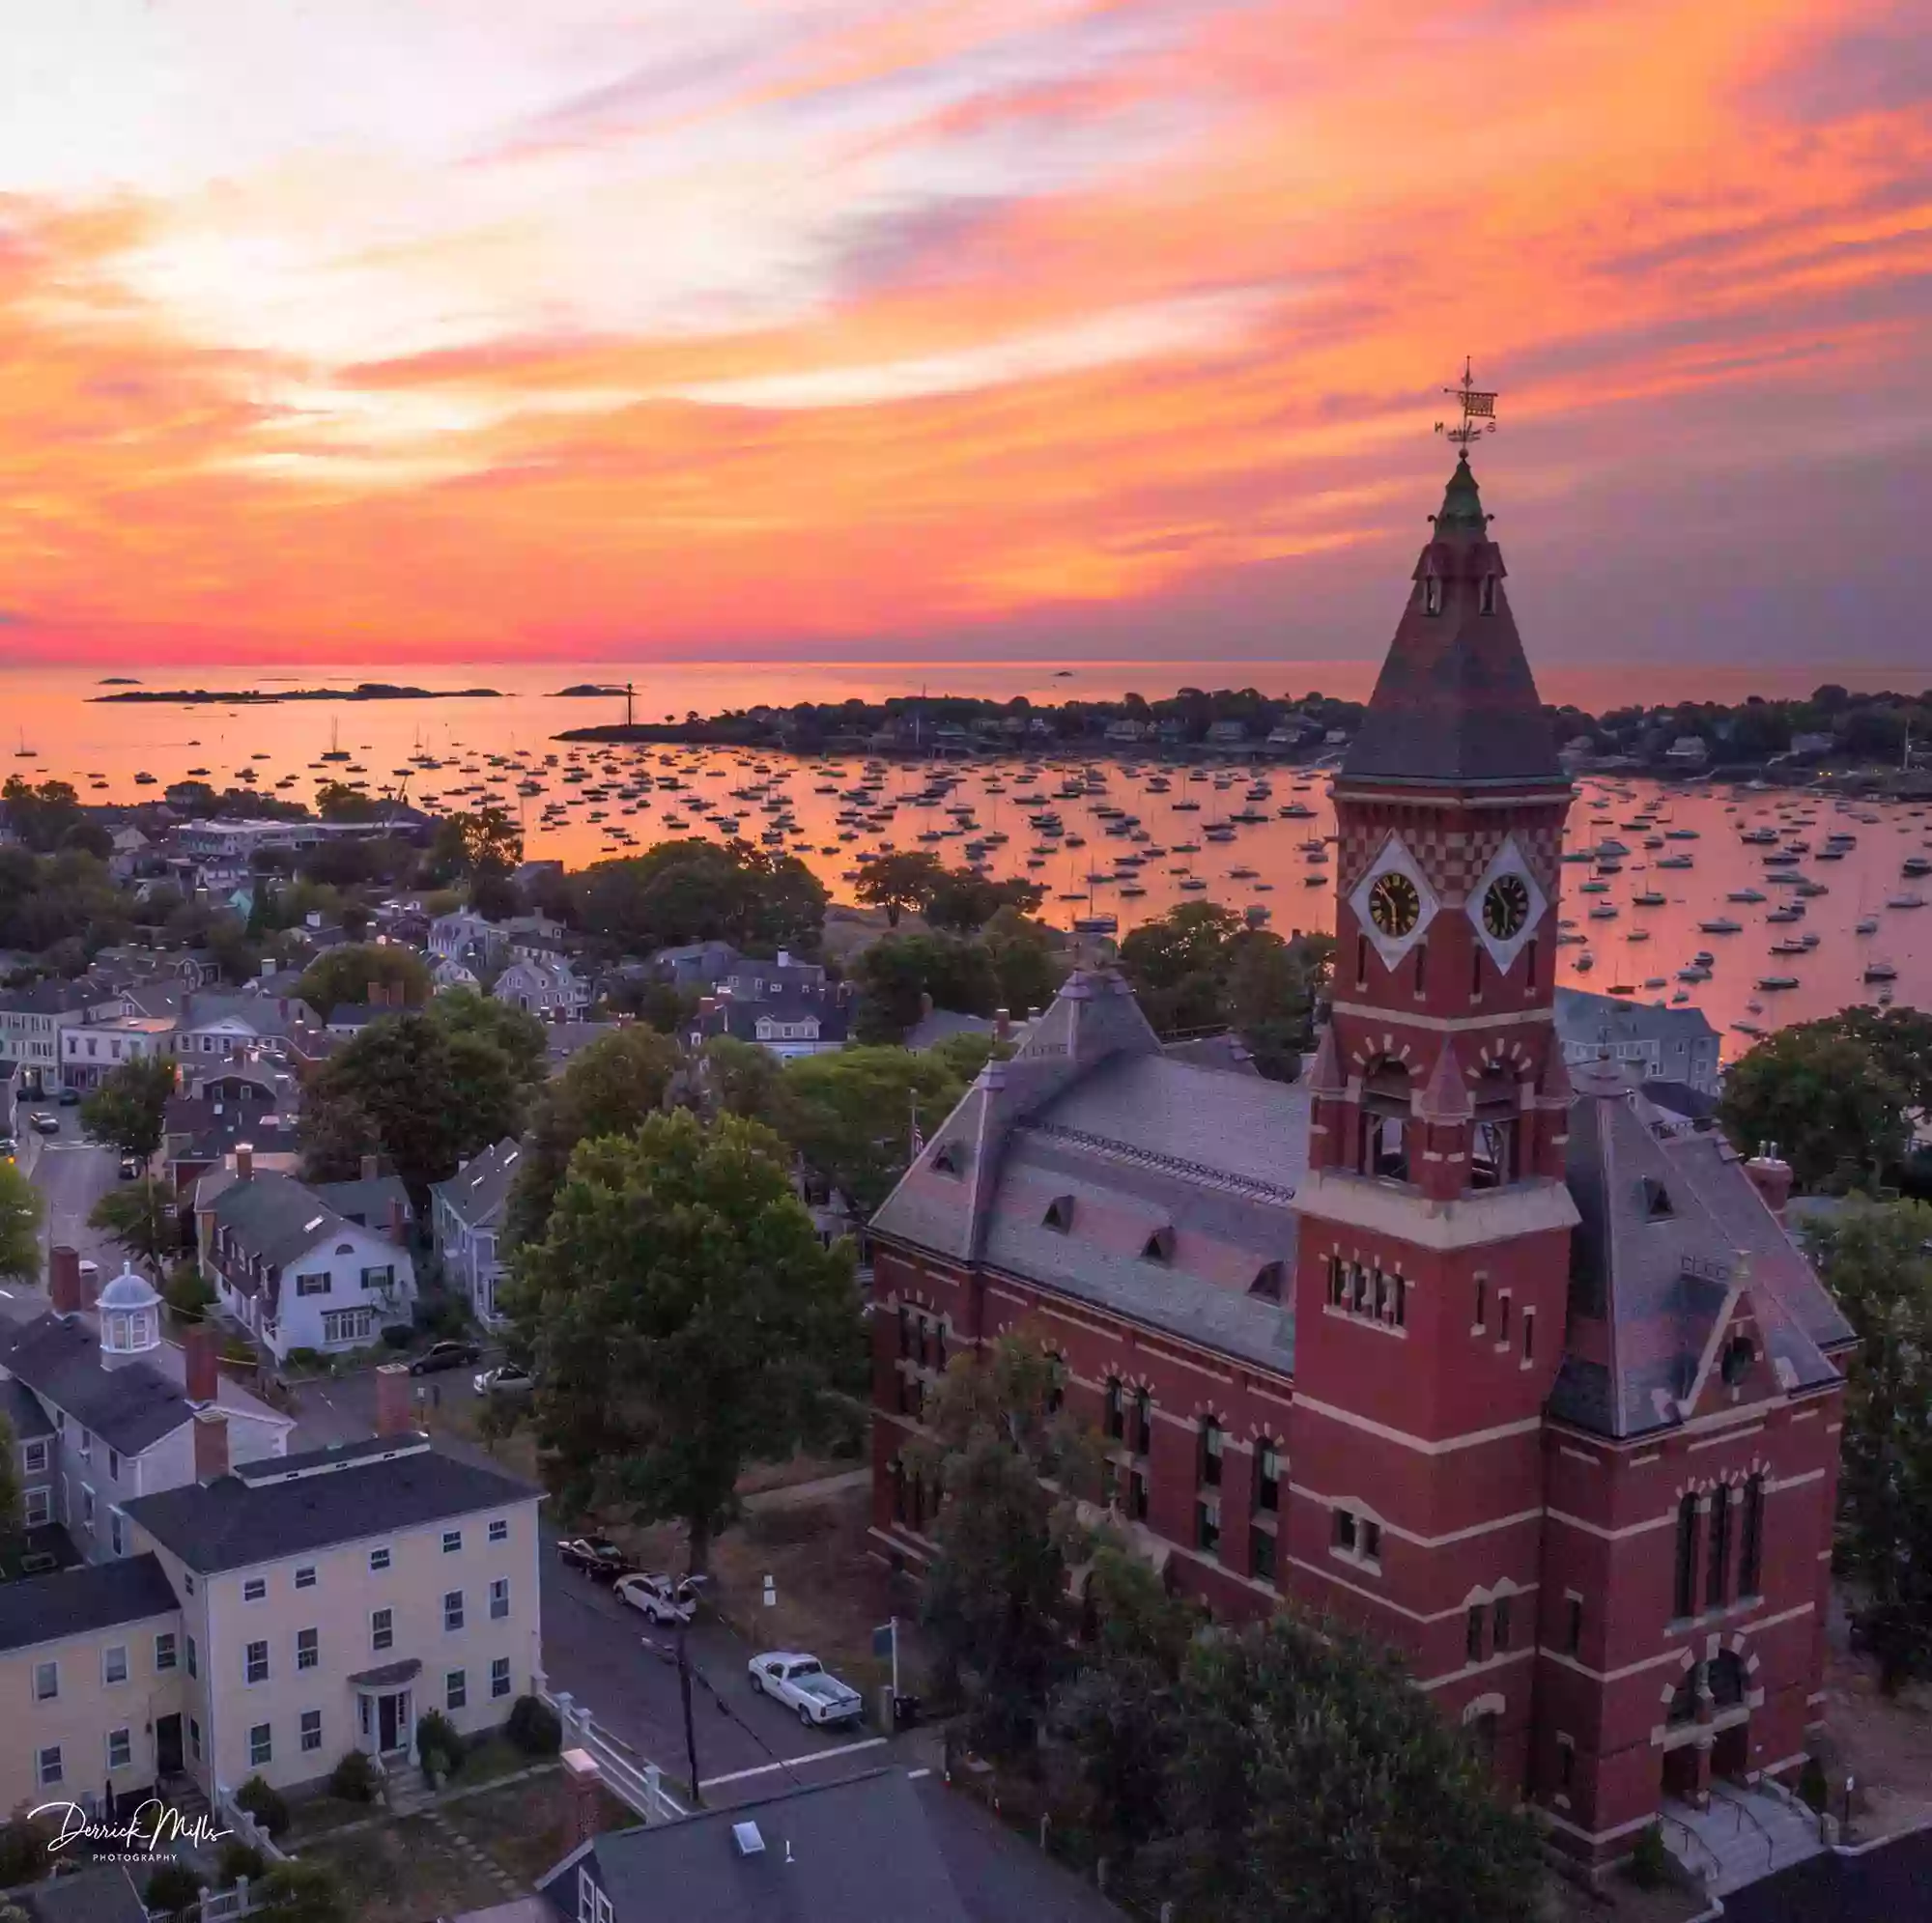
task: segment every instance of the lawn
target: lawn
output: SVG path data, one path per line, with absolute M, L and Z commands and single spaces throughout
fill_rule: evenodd
M 566 1809 L 561 1773 L 501 1786 L 447 1805 L 445 1819 L 526 1888 L 564 1855 Z M 620 1800 L 600 1789 L 599 1831 L 631 1827 L 641 1822 L 639 1816 Z
M 341 1879 L 348 1913 L 362 1923 L 423 1923 L 424 1918 L 453 1915 L 503 1902 L 505 1894 L 496 1880 L 463 1854 L 441 1829 L 423 1816 L 411 1816 L 361 1829 L 334 1844 L 320 1840 L 301 1849 L 303 1858 L 328 1865 Z

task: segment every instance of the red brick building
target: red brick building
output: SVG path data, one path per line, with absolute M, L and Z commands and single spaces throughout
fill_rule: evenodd
M 1770 1154 L 1744 1163 L 1715 1135 L 1668 1123 L 1609 1062 L 1566 1071 L 1550 1016 L 1563 822 L 1571 800 L 1504 593 L 1504 568 L 1464 459 L 1451 479 L 1366 718 L 1336 777 L 1339 949 L 1330 1018 L 1306 1079 L 1281 1086 L 1166 1054 L 1118 975 L 1076 973 L 1010 1061 L 989 1065 L 875 1217 L 875 1540 L 915 1568 L 928 1551 L 929 1497 L 899 1464 L 931 1377 L 953 1355 L 1024 1321 L 1065 1358 L 1068 1400 L 1109 1441 L 1111 1501 L 1124 1532 L 1176 1584 L 1230 1618 L 1264 1613 L 1288 1595 L 1349 1618 L 1407 1651 L 1417 1684 L 1481 1741 L 1567 1849 L 1595 1859 L 1623 1853 L 1667 1794 L 1701 1802 L 1713 1773 L 1748 1780 L 1796 1770 L 1818 1705 L 1846 1323 L 1782 1227 L 1789 1172 Z

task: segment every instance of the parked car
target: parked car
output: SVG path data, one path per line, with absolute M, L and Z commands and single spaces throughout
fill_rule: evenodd
M 557 1541 L 559 1560 L 568 1568 L 576 1569 L 597 1581 L 612 1581 L 627 1572 L 628 1566 L 622 1552 L 615 1543 L 602 1537 L 585 1537 Z
M 125 1155 L 119 1161 L 119 1178 L 123 1180 L 139 1179 L 144 1172 L 144 1165 L 136 1156 Z
M 823 1669 L 814 1655 L 796 1652 L 771 1652 L 753 1656 L 748 1666 L 753 1692 L 767 1695 L 794 1709 L 805 1727 L 856 1722 L 863 1713 L 863 1701 L 858 1692 Z
M 534 1388 L 533 1378 L 528 1371 L 514 1363 L 505 1363 L 477 1373 L 473 1379 L 473 1389 L 478 1396 L 526 1394 Z
M 38 1133 L 43 1136 L 59 1135 L 61 1126 L 59 1119 L 55 1116 L 43 1112 L 34 1112 L 30 1117 L 30 1125 Z
M 409 1364 L 409 1372 L 415 1376 L 440 1372 L 473 1363 L 479 1360 L 481 1351 L 477 1343 L 469 1341 L 449 1339 L 437 1342 Z
M 58 1092 L 57 1100 L 59 1107 L 78 1106 L 82 1098 L 78 1090 L 71 1088 L 64 1088 Z
M 689 1577 L 677 1581 L 666 1574 L 632 1573 L 618 1577 L 613 1591 L 620 1599 L 640 1611 L 653 1623 L 659 1625 L 689 1623 L 696 1611 L 701 1579 Z
M 17 1143 L 12 1135 L 0 1136 L 0 1156 L 12 1161 L 17 1153 Z

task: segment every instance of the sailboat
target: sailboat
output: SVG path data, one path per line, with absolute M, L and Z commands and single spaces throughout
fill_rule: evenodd
M 332 721 L 331 725 L 330 748 L 320 758 L 327 762 L 348 762 L 351 758 L 350 750 L 341 749 L 339 744 L 339 724 Z
M 18 737 L 19 745 L 15 751 L 15 758 L 34 758 L 38 756 L 40 750 L 25 744 L 23 729 Z

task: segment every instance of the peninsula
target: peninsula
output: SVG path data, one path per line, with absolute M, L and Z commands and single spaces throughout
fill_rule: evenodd
M 485 687 L 445 690 L 364 682 L 349 689 L 250 690 L 155 690 L 139 689 L 89 697 L 94 702 L 151 703 L 203 705 L 258 705 L 306 701 L 366 701 L 462 698 L 500 698 L 500 691 Z

